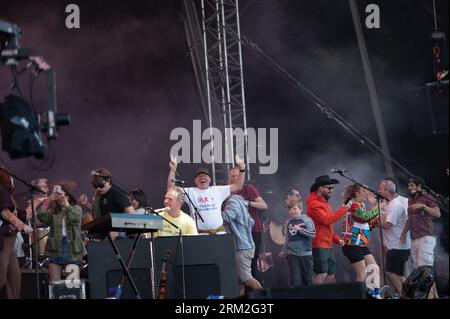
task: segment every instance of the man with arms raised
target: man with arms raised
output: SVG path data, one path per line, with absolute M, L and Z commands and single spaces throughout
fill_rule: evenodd
M 195 187 L 186 187 L 186 191 L 193 203 L 188 202 L 191 214 L 196 222 L 199 233 L 206 233 L 215 234 L 220 231 L 224 231 L 222 215 L 221 210 L 221 206 L 224 200 L 233 192 L 241 190 L 243 186 L 245 175 L 245 163 L 236 154 L 236 164 L 239 170 L 239 179 L 233 184 L 222 186 L 210 186 L 211 180 L 208 170 L 201 168 L 196 172 L 194 179 Z M 177 158 L 171 155 L 171 160 L 169 164 L 170 171 L 168 177 L 167 185 L 169 189 L 175 186 L 175 177 L 177 166 Z M 199 217 L 195 209 L 196 207 L 201 217 Z

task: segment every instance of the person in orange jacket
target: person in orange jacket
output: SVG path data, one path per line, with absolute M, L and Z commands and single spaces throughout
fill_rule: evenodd
M 312 242 L 313 264 L 314 275 L 313 278 L 313 284 L 319 284 L 325 282 L 333 282 L 336 271 L 336 266 L 335 253 L 332 246 L 333 242 L 343 247 L 344 241 L 333 231 L 333 224 L 346 214 L 348 207 L 344 204 L 334 213 L 331 206 L 328 202 L 333 191 L 333 185 L 340 182 L 335 179 L 331 179 L 327 174 L 316 178 L 314 183 L 310 189 L 310 194 L 307 198 L 307 215 L 313 220 L 316 230 L 316 235 Z

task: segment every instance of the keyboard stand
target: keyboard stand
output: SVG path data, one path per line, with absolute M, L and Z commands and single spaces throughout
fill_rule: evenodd
M 156 291 L 155 276 L 155 272 L 154 253 L 154 231 L 151 232 L 150 243 L 150 256 L 151 274 L 150 272 L 151 280 L 152 298 L 155 299 L 156 299 Z
M 127 265 L 125 263 L 122 258 L 118 249 L 111 237 L 109 232 L 107 232 L 107 236 L 110 243 L 112 247 L 121 266 L 123 275 L 127 278 L 133 290 L 136 295 L 136 299 L 142 299 L 142 298 L 129 272 L 128 267 L 130 265 L 136 249 L 137 244 L 141 236 L 141 233 L 138 233 L 136 238 L 133 244 L 133 248 L 132 249 L 131 254 L 129 257 Z

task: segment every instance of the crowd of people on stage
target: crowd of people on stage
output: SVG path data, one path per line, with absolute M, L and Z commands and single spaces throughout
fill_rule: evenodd
M 291 287 L 335 282 L 336 267 L 343 267 L 336 264 L 335 250 L 338 246 L 353 268 L 355 281 L 366 282 L 368 294 L 374 298 L 381 298 L 380 268 L 384 268 L 391 285 L 399 295 L 408 272 L 406 265 L 411 260 L 415 268 L 425 265 L 433 266 L 436 237 L 433 221 L 441 216 L 435 197 L 425 191 L 425 181 L 419 177 L 412 177 L 408 183 L 409 199 L 399 195 L 395 181 L 391 178 L 381 179 L 377 192 L 384 198 L 380 201 L 362 184 L 347 185 L 341 206 L 334 210 L 329 202 L 335 186 L 339 181 L 324 175 L 316 178 L 304 203 L 299 188 L 292 188 L 287 192 L 286 199 L 277 209 L 283 216 L 277 223 L 283 224 L 284 242 L 276 257 L 286 258 Z M 48 272 L 50 281 L 60 281 L 65 266 L 73 264 L 81 266 L 87 253 L 86 240 L 81 229 L 82 224 L 109 213 L 147 214 L 154 211 L 149 205 L 143 190 L 136 189 L 128 193 L 115 184 L 111 172 L 104 168 L 97 168 L 90 173 L 89 180 L 95 190 L 92 202 L 85 193 L 76 200 L 74 190 L 76 186 L 73 182 L 63 181 L 56 183 L 50 190 L 48 181 L 43 177 L 30 182 L 40 191 L 35 191 L 34 201 L 21 211 L 14 197 L 14 180 L 4 168 L 0 170 L 0 298 L 20 298 L 20 268 L 18 257 L 27 255 L 27 248 L 41 239 L 32 234 L 40 227 L 48 227 L 44 254 L 48 259 Z M 211 186 L 211 177 L 207 169 L 199 169 L 195 174 L 193 187 L 177 187 L 177 157 L 171 156 L 163 209 L 158 212 L 164 219 L 163 228 L 156 232 L 155 236 L 233 234 L 235 241 L 236 272 L 241 285 L 241 292 L 262 289 L 258 261 L 264 227 L 261 215 L 266 209 L 273 214 L 255 186 L 245 182 L 246 168 L 244 161 L 236 155 L 235 166 L 229 170 L 227 183 Z M 377 227 L 382 227 L 382 239 L 385 253 L 383 266 L 370 251 L 371 234 Z M 129 236 L 126 232 L 110 233 L 115 240 Z M 342 233 L 335 232 L 333 224 L 342 223 Z M 436 287 L 432 287 L 429 297 L 438 297 Z M 189 214 L 181 210 L 185 202 L 189 208 Z M 375 279 L 367 283 L 369 269 Z

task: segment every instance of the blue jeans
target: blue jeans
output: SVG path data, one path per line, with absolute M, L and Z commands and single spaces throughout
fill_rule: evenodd
M 61 248 L 61 252 L 60 256 L 56 257 L 50 257 L 49 260 L 50 263 L 61 265 L 72 264 L 79 264 L 80 260 L 69 261 L 68 256 L 68 244 L 67 237 L 62 237 Z

